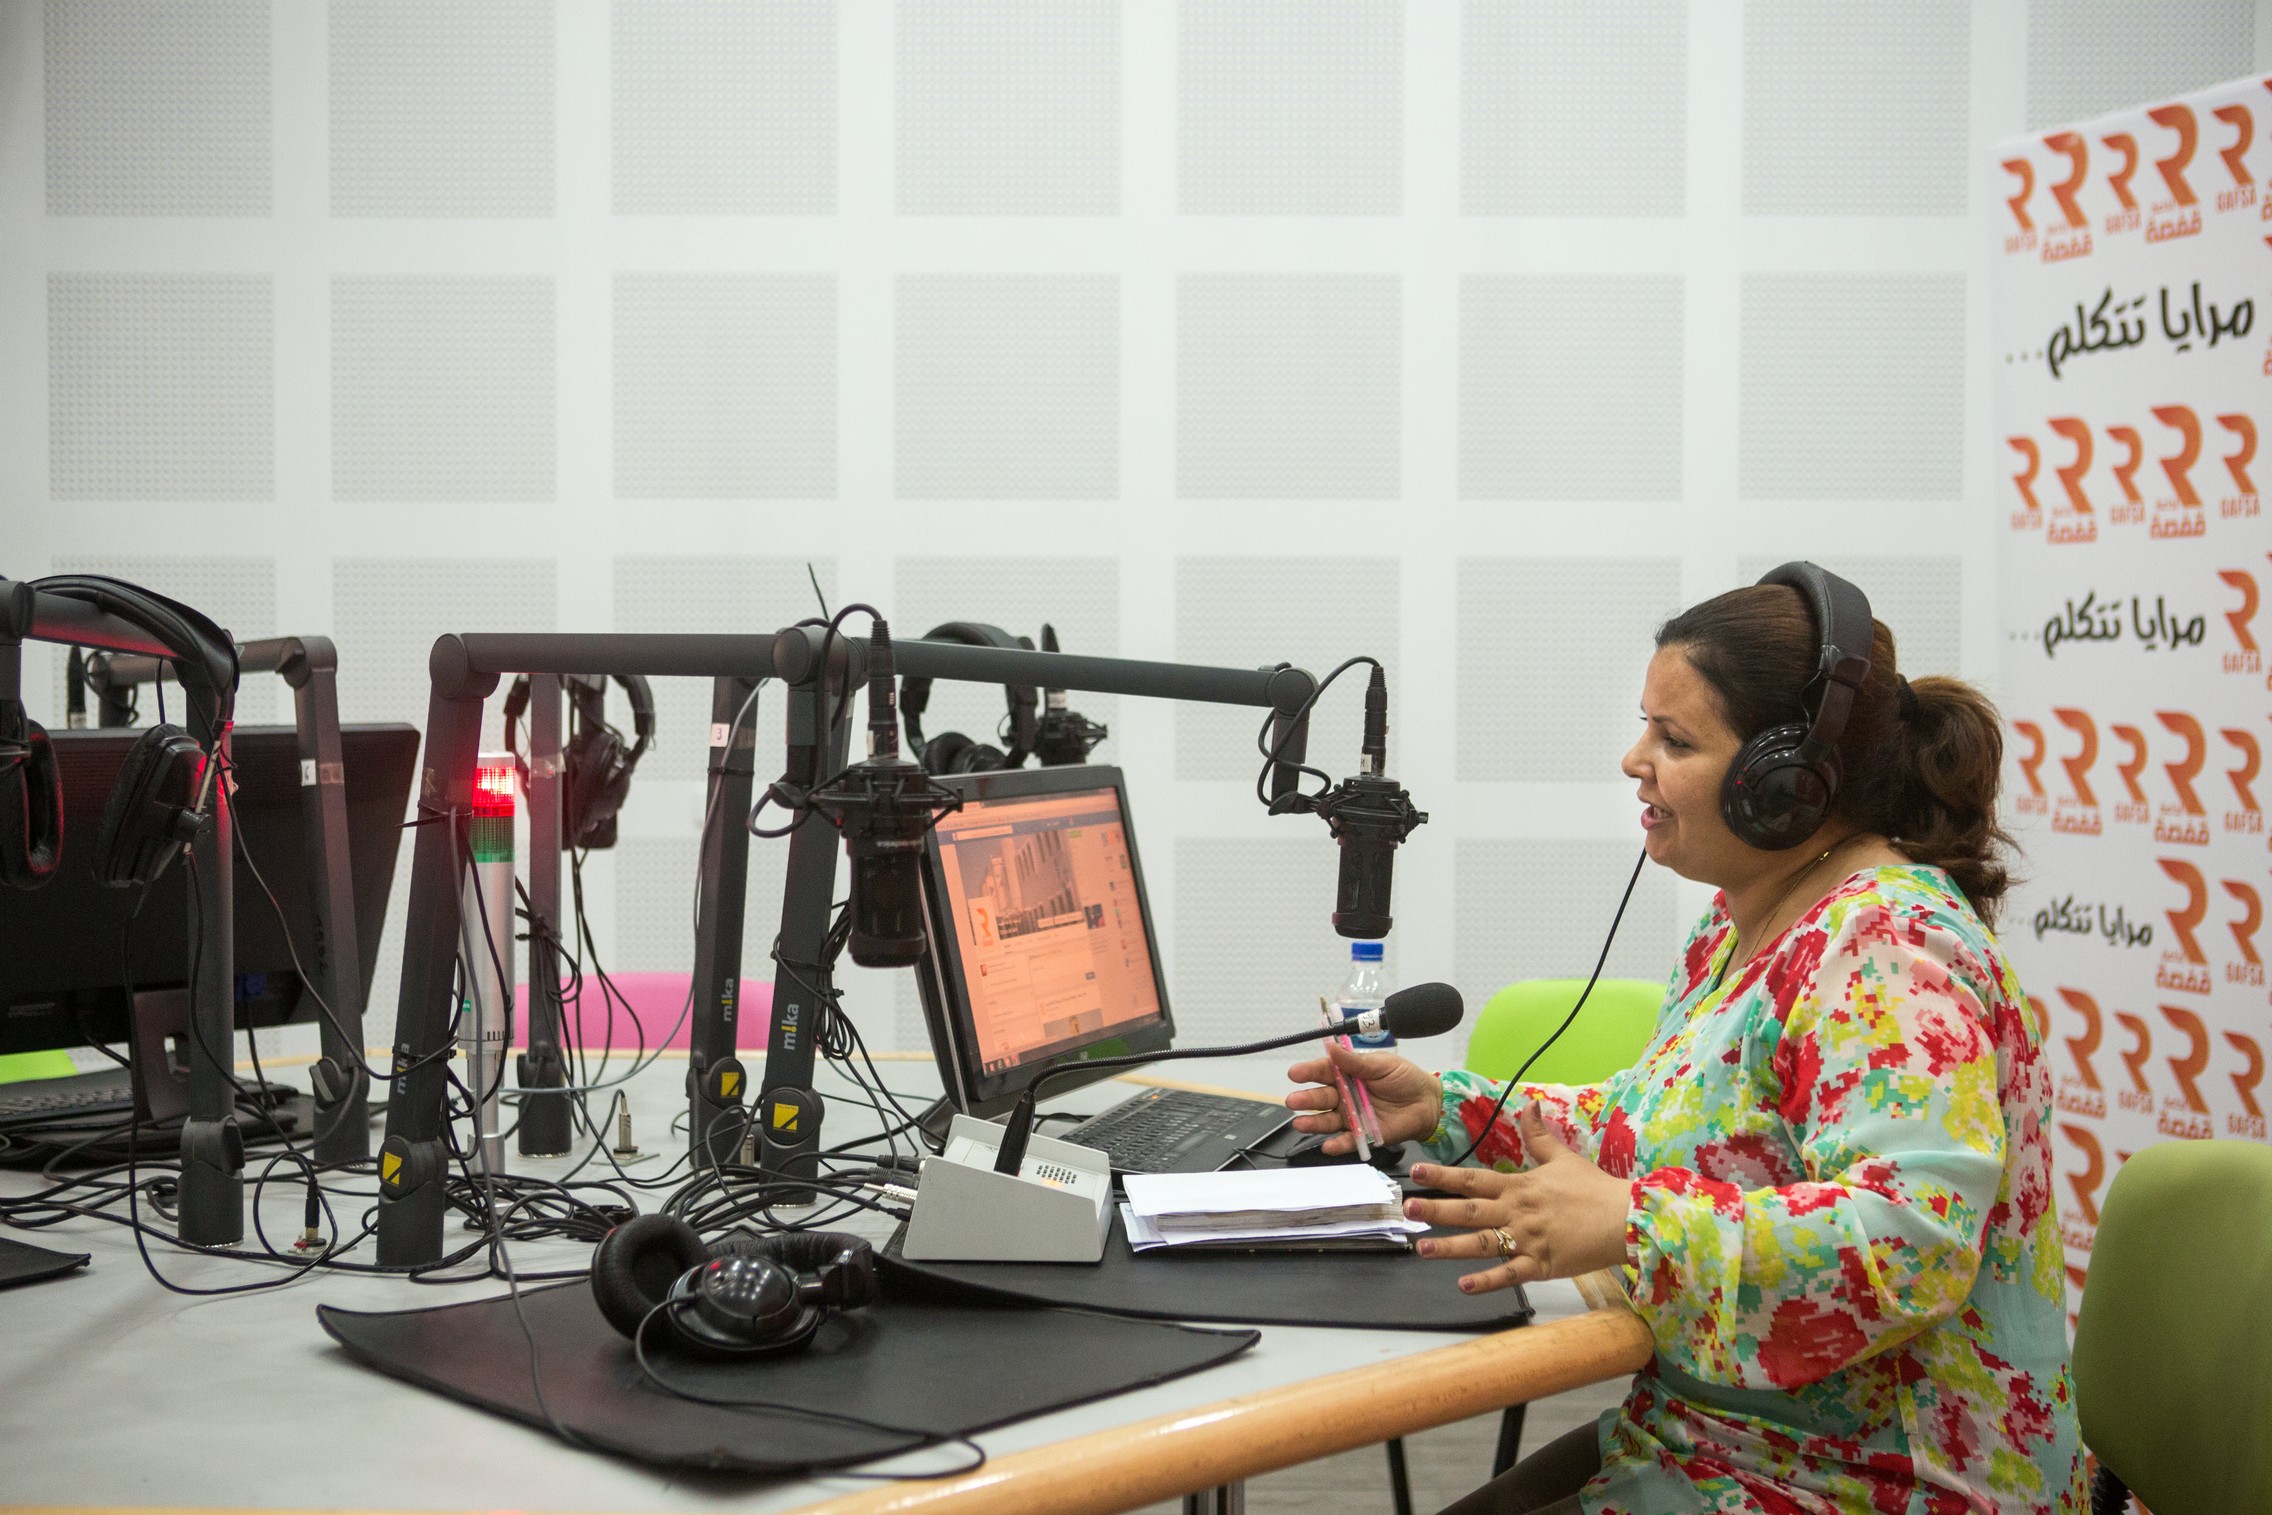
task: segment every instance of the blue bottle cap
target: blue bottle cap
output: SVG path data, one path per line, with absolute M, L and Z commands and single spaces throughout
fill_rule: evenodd
M 1358 941 L 1352 943 L 1351 952 L 1352 961 L 1375 963 L 1383 961 L 1383 943 L 1376 941 Z

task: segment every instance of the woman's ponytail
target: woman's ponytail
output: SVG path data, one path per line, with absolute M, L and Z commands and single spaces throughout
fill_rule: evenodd
M 1997 821 L 1996 804 L 2002 769 L 2002 720 L 1992 703 L 1972 685 L 1953 678 L 1926 677 L 1907 684 L 1908 698 L 1900 701 L 1875 794 L 1858 794 L 1870 824 L 1916 862 L 1945 869 L 1991 927 L 2011 879 L 2003 858 L 2013 843 Z

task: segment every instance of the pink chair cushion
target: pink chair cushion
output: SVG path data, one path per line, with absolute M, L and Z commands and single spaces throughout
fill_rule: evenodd
M 662 1045 L 681 1050 L 689 1048 L 691 1014 L 682 1021 L 692 975 L 684 973 L 612 973 L 609 979 L 643 1027 L 646 1048 L 653 1050 L 666 1033 L 673 1033 Z M 740 981 L 735 1042 L 738 1050 L 763 1050 L 767 1044 L 772 984 L 745 978 Z M 581 1044 L 588 1054 L 596 1054 L 609 1038 L 609 1003 L 595 976 L 586 976 L 579 1006 L 568 1007 Z M 618 1004 L 614 1012 L 613 1047 L 617 1053 L 629 1054 L 641 1045 L 640 1034 Z M 529 985 L 521 984 L 516 991 L 515 1047 L 524 1047 Z

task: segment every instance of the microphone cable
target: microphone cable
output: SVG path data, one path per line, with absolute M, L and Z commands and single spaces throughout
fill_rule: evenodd
M 1446 1166 L 1457 1167 L 1467 1163 L 1497 1124 L 1509 1100 L 1530 1068 L 1573 1024 L 1599 978 L 1643 866 L 1649 860 L 1644 846 L 1634 866 L 1591 974 L 1576 1001 L 1555 1031 L 1528 1056 L 1510 1079 L 1481 1130 L 1461 1153 Z

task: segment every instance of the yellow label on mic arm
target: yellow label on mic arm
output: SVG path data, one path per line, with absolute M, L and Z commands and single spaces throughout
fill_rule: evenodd
M 795 1105 L 783 1102 L 773 1105 L 771 1123 L 774 1130 L 795 1131 L 800 1113 Z

